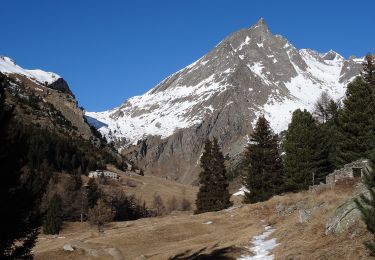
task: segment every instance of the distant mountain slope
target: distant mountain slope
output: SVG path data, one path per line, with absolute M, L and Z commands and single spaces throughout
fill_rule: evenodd
M 240 153 L 259 114 L 265 114 L 274 130 L 278 132 L 286 129 L 292 113 L 297 108 L 311 109 L 321 92 L 326 91 L 335 99 L 341 98 L 345 92 L 345 86 L 351 78 L 359 74 L 361 66 L 360 59 L 345 59 L 333 50 L 323 54 L 307 49 L 297 49 L 280 35 L 273 35 L 262 18 L 253 27 L 237 31 L 226 38 L 207 54 L 192 64 L 168 77 L 142 96 L 133 97 L 117 108 L 108 111 L 86 113 L 88 120 L 119 147 L 130 153 L 134 160 L 151 173 L 173 176 L 180 181 L 188 182 L 194 180 L 190 173 L 196 172 L 197 161 L 201 153 L 203 140 L 207 137 L 216 136 L 230 158 Z
M 14 62 L 11 58 L 0 56 L 0 73 L 7 78 L 10 83 L 8 88 L 6 88 L 7 96 L 6 102 L 11 105 L 14 105 L 16 110 L 16 117 L 27 124 L 30 123 L 36 124 L 48 129 L 53 130 L 67 134 L 81 136 L 85 139 L 93 138 L 93 134 L 91 129 L 84 116 L 84 111 L 78 105 L 78 103 L 65 80 L 57 74 L 40 70 L 28 70 L 21 67 Z

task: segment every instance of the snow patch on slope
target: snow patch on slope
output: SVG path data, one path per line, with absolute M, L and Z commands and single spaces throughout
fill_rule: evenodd
M 228 86 L 225 82 L 215 82 L 215 73 L 194 86 L 177 86 L 163 91 L 153 92 L 153 89 L 141 96 L 137 96 L 130 99 L 122 106 L 109 111 L 99 112 L 87 112 L 86 115 L 100 121 L 103 125 L 98 129 L 109 138 L 127 136 L 127 143 L 133 144 L 149 135 L 167 137 L 173 134 L 177 129 L 186 128 L 200 123 L 203 117 L 206 113 L 210 113 L 214 110 L 212 106 L 208 106 L 204 109 L 200 109 L 200 113 L 196 114 L 192 117 L 188 115 L 195 106 L 203 107 L 202 104 L 209 99 L 213 94 L 225 91 Z M 230 73 L 232 70 L 227 70 L 221 73 Z
M 274 256 L 270 253 L 273 249 L 279 245 L 277 243 L 275 238 L 266 240 L 275 230 L 271 226 L 267 225 L 263 225 L 265 230 L 261 235 L 253 237 L 253 238 L 250 243 L 254 246 L 250 247 L 250 251 L 255 255 L 253 256 L 242 256 L 236 259 L 239 260 L 254 260 L 258 259 L 267 260 L 273 260 Z
M 281 98 L 277 95 L 271 95 L 265 105 L 256 112 L 257 116 L 264 114 L 268 121 L 269 120 L 271 128 L 277 133 L 286 130 L 291 119 L 293 111 L 297 109 L 306 109 L 312 111 L 314 104 L 321 94 L 323 92 L 328 92 L 333 99 L 336 100 L 341 99 L 345 94 L 347 82 L 341 83 L 339 82 L 340 76 L 344 61 L 343 59 L 339 58 L 332 60 L 324 60 L 324 62 L 320 61 L 313 55 L 312 51 L 303 49 L 299 51 L 301 56 L 308 67 L 304 72 L 290 59 L 297 74 L 297 76 L 293 77 L 290 81 L 281 83 L 286 86 L 291 96 L 287 98 Z M 261 73 L 263 68 L 260 64 L 256 64 L 251 67 L 251 70 L 266 81 L 264 74 Z M 253 126 L 256 124 L 256 118 L 253 122 Z
M 34 70 L 30 70 L 24 69 L 16 64 L 13 60 L 7 57 L 1 56 L 0 57 L 0 72 L 4 73 L 5 74 L 19 74 L 27 77 L 38 82 L 44 84 L 46 81 L 48 85 L 54 82 L 58 79 L 60 78 L 60 76 L 54 73 L 50 72 L 46 72 L 38 69 Z

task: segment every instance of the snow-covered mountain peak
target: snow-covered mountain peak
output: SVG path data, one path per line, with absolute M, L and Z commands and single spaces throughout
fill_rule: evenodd
M 134 144 L 150 135 L 166 138 L 179 129 L 193 128 L 220 113 L 231 110 L 242 120 L 240 129 L 252 126 L 258 115 L 263 114 L 270 120 L 271 125 L 276 132 L 286 129 L 292 113 L 297 108 L 311 109 L 322 91 L 326 91 L 335 99 L 343 97 L 345 90 L 345 86 L 348 80 L 359 73 L 360 64 L 352 61 L 347 61 L 340 55 L 333 51 L 322 54 L 310 49 L 296 49 L 285 37 L 273 35 L 262 18 L 257 23 L 248 29 L 243 29 L 233 33 L 218 44 L 215 48 L 195 62 L 171 75 L 145 94 L 129 99 L 121 106 L 112 110 L 103 112 L 87 112 L 88 117 L 102 122 L 99 130 L 112 140 L 126 138 L 125 144 Z
M 46 84 L 51 84 L 58 80 L 60 76 L 54 73 L 50 72 L 46 72 L 38 69 L 32 70 L 28 70 L 23 68 L 18 65 L 17 65 L 15 61 L 8 57 L 2 56 L 0 56 L 0 72 L 4 73 L 5 74 L 17 74 L 25 76 L 28 78 L 36 81 L 43 84 L 48 83 Z

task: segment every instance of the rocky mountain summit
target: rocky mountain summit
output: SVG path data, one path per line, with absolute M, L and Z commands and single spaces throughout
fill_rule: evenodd
M 264 20 L 260 19 L 256 24 L 249 28 L 240 30 L 230 35 L 222 41 L 210 52 L 192 64 L 166 78 L 144 95 L 131 98 L 118 108 L 102 112 L 90 112 L 86 114 L 89 122 L 96 127 L 110 140 L 114 141 L 119 148 L 148 173 L 167 176 L 182 182 L 189 183 L 195 179 L 204 140 L 208 137 L 217 137 L 224 152 L 231 161 L 240 155 L 256 120 L 259 115 L 264 114 L 276 133 L 286 129 L 293 111 L 298 108 L 312 109 L 314 103 L 323 91 L 327 92 L 335 99 L 339 99 L 344 95 L 346 84 L 355 76 L 359 74 L 362 60 L 353 58 L 347 60 L 332 50 L 326 53 L 321 53 L 308 49 L 297 49 L 282 36 L 272 34 Z

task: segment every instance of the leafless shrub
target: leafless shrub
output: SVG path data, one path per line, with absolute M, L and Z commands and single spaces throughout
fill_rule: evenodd
M 183 211 L 189 211 L 193 208 L 191 206 L 191 202 L 185 198 L 183 198 L 181 202 L 180 209 Z
M 155 193 L 153 197 L 153 202 L 152 206 L 155 211 L 156 215 L 159 216 L 165 215 L 166 211 L 166 208 L 162 199 L 159 194 L 157 194 Z
M 103 232 L 103 228 L 105 224 L 113 220 L 114 214 L 110 206 L 108 206 L 104 200 L 100 199 L 97 203 L 93 208 L 89 210 L 88 218 L 90 222 L 94 225 L 97 225 L 98 229 L 99 232 Z
M 175 211 L 179 209 L 177 200 L 175 196 L 174 196 L 168 200 L 167 205 L 167 209 L 168 213 Z

